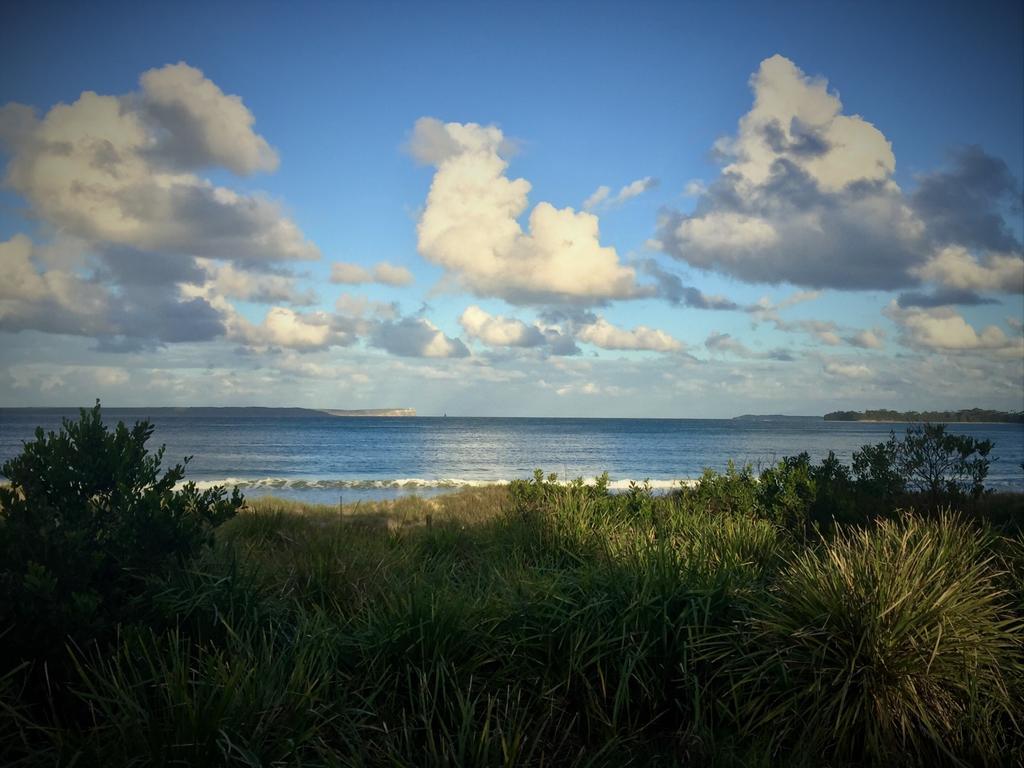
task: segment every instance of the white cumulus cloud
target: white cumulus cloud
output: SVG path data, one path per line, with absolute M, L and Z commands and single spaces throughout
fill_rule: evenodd
M 881 349 L 884 345 L 884 332 L 879 328 L 861 330 L 843 339 L 851 346 L 869 349 Z
M 83 279 L 73 271 L 54 269 L 40 271 L 33 258 L 35 249 L 31 240 L 22 234 L 0 243 L 0 329 L 11 330 L 38 329 L 52 332 L 90 335 L 116 332 L 110 316 L 110 306 L 112 298 L 104 287 Z
M 262 303 L 275 303 L 284 302 L 299 306 L 308 306 L 317 302 L 316 293 L 310 289 L 301 290 L 297 287 L 295 276 L 249 270 L 229 262 L 222 262 L 206 259 L 197 259 L 197 263 L 205 271 L 213 293 L 229 298 Z
M 278 161 L 266 141 L 252 130 L 252 115 L 237 97 L 225 95 L 197 69 L 180 64 L 144 72 L 142 92 L 115 97 L 86 90 L 74 103 L 55 105 L 40 119 L 28 108 L 14 103 L 0 108 L 0 135 L 10 152 L 5 183 L 29 202 L 35 214 L 54 227 L 93 244 L 135 249 L 139 258 L 155 252 L 259 262 L 316 259 L 320 253 L 273 201 L 262 195 L 242 194 L 194 174 L 198 167 L 219 166 L 238 173 L 273 169 Z
M 517 319 L 492 315 L 475 305 L 470 305 L 460 316 L 459 321 L 469 337 L 478 339 L 491 346 L 516 347 L 535 347 L 545 343 L 545 335 L 535 326 L 531 326 Z
M 912 270 L 920 279 L 943 285 L 950 288 L 968 291 L 993 291 L 1011 293 L 1024 293 L 1024 259 L 1019 255 L 999 253 L 990 253 L 985 260 L 975 259 L 966 248 L 959 246 L 948 246 L 937 253 L 924 264 Z
M 663 352 L 678 352 L 686 348 L 684 344 L 664 331 L 640 325 L 632 329 L 621 328 L 610 323 L 602 317 L 598 317 L 594 322 L 579 327 L 576 332 L 576 336 L 580 340 L 605 349 L 616 350 L 645 350 Z
M 354 263 L 336 262 L 332 264 L 331 282 L 343 284 L 357 284 L 378 283 L 395 287 L 406 286 L 415 281 L 412 274 L 407 268 L 391 264 L 387 262 L 379 262 L 370 268 Z
M 509 179 L 505 174 L 508 164 L 501 151 L 508 145 L 500 128 L 474 124 L 444 123 L 432 118 L 422 118 L 416 123 L 410 147 L 414 156 L 437 167 L 418 227 L 418 251 L 429 261 L 443 267 L 458 285 L 480 296 L 496 296 L 515 303 L 567 302 L 584 304 L 637 295 L 635 270 L 621 263 L 614 248 L 600 245 L 598 218 L 592 214 L 541 202 L 530 211 L 525 232 L 517 218 L 527 210 L 530 185 L 525 179 Z
M 890 144 L 881 131 L 858 115 L 845 115 L 838 95 L 829 91 L 826 79 L 808 77 L 791 61 L 778 54 L 763 61 L 750 82 L 755 98 L 753 107 L 740 121 L 737 136 L 719 140 L 716 148 L 733 161 L 724 168 L 724 173 L 737 175 L 750 190 L 768 182 L 779 158 L 784 157 L 814 179 L 822 190 L 835 192 L 854 182 L 887 181 L 895 168 L 895 158 Z
M 883 312 L 900 327 L 907 345 L 933 351 L 945 351 L 949 352 L 981 350 L 991 350 L 1014 354 L 1021 345 L 1009 339 L 1003 330 L 994 325 L 987 326 L 979 331 L 951 307 L 922 308 L 918 307 L 902 308 L 893 300 Z
M 889 142 L 877 128 L 859 115 L 844 114 L 841 100 L 824 79 L 810 77 L 789 60 L 777 54 L 763 61 L 750 80 L 755 103 L 740 120 L 736 134 L 719 140 L 714 148 L 725 163 L 719 178 L 703 188 L 694 186 L 689 191 L 698 195 L 693 213 L 666 212 L 660 220 L 655 244 L 669 254 L 698 268 L 723 272 L 747 281 L 849 289 L 901 287 L 917 282 L 906 270 L 922 258 L 924 226 L 892 179 L 896 161 Z
M 355 335 L 335 327 L 331 316 L 323 312 L 300 313 L 286 307 L 272 307 L 266 314 L 262 322 L 255 326 L 240 316 L 235 316 L 230 323 L 228 337 L 254 347 L 278 347 L 300 351 L 320 350 L 335 345 L 345 346 L 355 342 Z
M 140 77 L 142 104 L 160 132 L 154 152 L 165 157 L 178 167 L 221 166 L 239 174 L 276 170 L 279 161 L 277 155 L 264 138 L 251 129 L 256 119 L 238 96 L 226 94 L 199 70 L 183 62 L 148 71 Z

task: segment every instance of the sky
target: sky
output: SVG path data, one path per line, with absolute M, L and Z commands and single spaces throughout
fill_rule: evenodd
M 40 3 L 0 9 L 0 406 L 250 405 L 337 408 L 413 407 L 422 415 L 724 417 L 747 413 L 819 414 L 836 409 L 1024 408 L 1024 57 L 1021 3 L 308 3 Z

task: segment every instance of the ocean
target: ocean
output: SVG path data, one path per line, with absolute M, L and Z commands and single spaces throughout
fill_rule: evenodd
M 891 429 L 902 435 L 906 424 L 825 421 L 817 418 L 703 419 L 611 419 L 410 417 L 337 417 L 306 410 L 271 415 L 227 409 L 191 413 L 187 410 L 104 408 L 104 420 L 111 423 L 149 418 L 156 428 L 151 447 L 166 443 L 165 465 L 192 456 L 186 477 L 200 485 L 238 485 L 247 496 L 270 495 L 329 504 L 396 497 L 405 494 L 434 495 L 454 488 L 530 477 L 536 467 L 564 478 L 591 478 L 607 470 L 616 489 L 649 479 L 653 488 L 665 490 L 699 477 L 705 467 L 723 471 L 729 459 L 758 468 L 803 451 L 820 460 L 831 450 L 846 464 L 860 446 L 888 439 Z M 988 486 L 993 488 L 1024 490 L 1024 424 L 951 424 L 951 431 L 995 441 Z M 77 417 L 76 409 L 0 409 L 0 462 L 17 454 L 39 425 L 48 430 L 59 428 L 61 416 Z

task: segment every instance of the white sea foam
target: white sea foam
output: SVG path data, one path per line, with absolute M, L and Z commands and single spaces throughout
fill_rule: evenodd
M 216 486 L 221 486 L 257 489 L 319 490 L 344 489 L 386 489 L 407 490 L 445 488 L 451 489 L 499 485 L 507 485 L 511 480 L 506 478 L 482 479 L 448 478 L 343 479 L 266 477 L 256 478 L 227 477 L 218 479 L 209 479 L 194 481 L 197 488 L 203 490 Z M 655 492 L 664 492 L 681 487 L 694 485 L 697 481 L 693 479 L 654 479 L 642 480 L 620 479 L 609 481 L 608 488 L 613 491 L 627 491 L 633 483 L 643 487 L 645 481 Z M 585 480 L 586 485 L 593 485 L 595 480 Z

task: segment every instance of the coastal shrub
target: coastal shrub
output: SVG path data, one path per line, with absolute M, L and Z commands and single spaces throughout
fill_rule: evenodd
M 720 659 L 740 702 L 736 714 L 740 728 L 772 738 L 778 750 L 794 749 L 873 764 L 931 764 L 959 760 L 996 765 L 1021 738 L 1018 698 L 1024 634 L 1020 614 L 1014 615 L 990 555 L 991 536 L 945 514 L 934 521 L 909 517 L 879 521 L 875 527 L 841 532 L 832 540 L 796 553 L 772 590 L 751 601 L 749 620 L 724 643 Z
M 853 468 L 859 495 L 865 503 L 885 506 L 893 503 L 907 492 L 920 494 L 929 510 L 979 499 L 985 493 L 984 483 L 990 467 L 989 455 L 995 445 L 990 441 L 949 433 L 945 424 L 926 424 L 909 426 L 901 440 L 892 432 L 888 441 L 866 446 L 853 454 Z
M 901 475 L 897 463 L 898 445 L 893 432 L 889 441 L 865 446 L 852 454 L 852 470 L 859 497 L 870 501 L 873 506 L 884 509 L 905 492 L 906 485 L 905 478 Z
M 706 469 L 692 490 L 685 495 L 688 501 L 700 509 L 715 513 L 740 514 L 751 514 L 757 505 L 757 480 L 750 465 L 739 467 L 730 459 L 726 471 L 720 474 L 711 469 Z
M 199 492 L 193 483 L 177 488 L 184 476 L 185 464 L 175 465 L 161 475 L 162 448 L 151 454 L 145 447 L 154 430 L 147 421 L 108 429 L 102 422 L 99 402 L 94 408 L 81 411 L 78 422 L 65 419 L 59 432 L 36 431 L 35 440 L 25 444 L 22 453 L 0 467 L 9 484 L 0 488 L 0 646 L 7 664 L 36 659 L 57 660 L 67 642 L 83 645 L 110 634 L 116 624 L 127 617 L 133 601 L 144 591 L 144 577 L 183 563 L 210 540 L 212 528 L 235 514 L 243 501 L 236 491 L 228 498 L 221 487 Z
M 988 473 L 992 443 L 949 433 L 944 425 L 912 425 L 901 440 L 893 432 L 887 442 L 864 446 L 853 454 L 852 468 L 842 464 L 832 451 L 819 465 L 812 464 L 807 453 L 786 457 L 761 472 L 755 482 L 730 465 L 724 475 L 706 471 L 697 487 L 695 496 L 711 509 L 746 509 L 748 513 L 765 517 L 795 532 L 827 528 L 836 523 L 864 523 L 879 515 L 889 515 L 899 506 L 920 504 L 932 511 L 953 505 L 962 507 L 969 503 L 974 509 L 984 494 L 984 481 Z
M 558 495 L 560 488 L 557 482 L 557 475 L 552 473 L 545 476 L 541 469 L 536 469 L 531 480 L 514 479 L 509 484 L 509 493 L 513 509 L 520 514 L 527 515 L 538 512 L 552 499 Z
M 982 495 L 990 464 L 989 455 L 994 445 L 991 441 L 949 433 L 945 424 L 924 424 L 910 427 L 897 450 L 897 466 L 909 489 L 925 494 L 932 504 L 976 498 Z
M 623 504 L 624 509 L 629 518 L 638 522 L 649 525 L 656 522 L 656 510 L 658 506 L 650 482 L 646 480 L 642 483 L 631 481 L 624 495 Z
M 805 535 L 816 529 L 827 528 L 838 522 L 852 522 L 866 519 L 857 512 L 856 487 L 849 468 L 843 464 L 831 453 L 818 465 L 812 463 L 807 453 L 784 458 L 755 475 L 749 465 L 739 468 L 730 461 L 724 474 L 707 469 L 694 487 L 682 491 L 682 497 L 691 508 L 716 514 L 743 515 L 767 520 L 799 535 Z
M 970 503 L 971 515 L 1009 536 L 1024 537 L 1024 495 L 1018 492 L 991 490 L 987 490 L 983 495 Z
M 1004 526 L 994 532 L 946 515 L 889 518 L 876 512 L 855 472 L 831 455 L 817 465 L 806 454 L 785 458 L 756 477 L 749 467 L 706 473 L 696 487 L 662 495 L 642 483 L 612 494 L 607 477 L 563 483 L 539 471 L 531 481 L 434 497 L 335 508 L 263 499 L 217 528 L 212 544 L 129 573 L 119 615 L 133 620 L 64 656 L 74 662 L 59 686 L 31 685 L 25 665 L 0 678 L 0 763 L 104 765 L 611 766 L 628 765 L 795 766 L 1011 764 L 1024 745 L 1019 703 L 1024 695 L 1022 540 Z M 899 468 L 883 442 L 878 472 Z M 44 706 L 24 704 L 30 690 Z
M 830 451 L 828 455 L 819 465 L 812 467 L 811 474 L 815 484 L 815 494 L 809 512 L 810 519 L 817 525 L 826 527 L 835 522 L 843 523 L 860 522 L 868 519 L 866 515 L 860 514 L 856 496 L 856 489 L 851 469 L 836 458 L 834 452 Z
M 809 513 L 817 493 L 817 484 L 812 474 L 810 458 L 806 452 L 794 457 L 785 457 L 776 465 L 761 472 L 757 486 L 756 500 L 758 508 L 764 516 L 785 527 L 793 530 L 805 528 L 809 525 Z
M 863 522 L 868 517 L 858 513 L 855 485 L 849 468 L 838 460 L 833 452 L 816 465 L 812 464 L 806 452 L 793 457 L 784 457 L 778 464 L 763 471 L 758 478 L 757 495 L 757 509 L 759 514 L 790 530 L 807 534 L 814 530 L 828 529 L 835 523 Z

